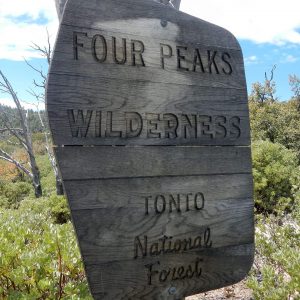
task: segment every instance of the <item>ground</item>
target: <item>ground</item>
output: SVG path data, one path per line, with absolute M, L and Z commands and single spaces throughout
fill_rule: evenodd
M 252 291 L 246 286 L 244 281 L 240 282 L 240 283 L 224 288 L 197 295 L 191 296 L 185 299 L 186 300 L 231 300 L 229 299 L 236 300 L 253 300 L 252 295 Z

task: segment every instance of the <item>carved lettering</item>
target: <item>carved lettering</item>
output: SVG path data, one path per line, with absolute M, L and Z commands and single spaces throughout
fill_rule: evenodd
M 205 205 L 205 199 L 203 193 L 200 192 L 196 194 L 194 200 L 194 208 L 197 210 L 203 210 Z M 201 205 L 198 204 L 201 203 Z
M 193 67 L 193 71 L 196 72 L 197 68 L 197 66 L 200 66 L 201 72 L 204 73 L 205 73 L 205 71 L 201 56 L 199 49 L 195 49 L 194 54 Z
M 179 45 L 160 43 L 156 53 L 152 51 L 146 51 L 147 44 L 141 40 L 130 39 L 120 36 L 107 36 L 101 31 L 91 36 L 86 32 L 81 32 L 73 31 L 73 54 L 74 60 L 80 60 L 79 49 L 87 54 L 91 52 L 92 59 L 99 63 L 114 63 L 120 65 L 130 65 L 134 67 L 146 67 L 146 60 L 153 61 L 153 58 L 160 58 L 160 68 L 165 69 L 168 62 L 168 68 L 172 70 L 191 72 L 202 74 L 232 75 L 234 69 L 232 63 L 232 56 L 229 52 L 225 52 L 203 48 L 184 45 Z M 83 58 L 89 59 L 88 54 Z M 146 57 L 146 52 L 150 57 Z M 130 51 L 130 55 L 126 54 Z M 171 58 L 175 55 L 175 59 Z M 151 67 L 155 67 L 154 63 Z M 151 55 L 153 56 L 151 60 Z
M 132 65 L 135 66 L 141 66 L 145 67 L 145 63 L 143 58 L 143 54 L 145 50 L 145 47 L 143 42 L 138 40 L 131 40 L 131 51 Z M 138 56 L 140 62 L 137 65 L 136 58 Z
M 235 139 L 233 140 L 238 139 L 241 135 L 241 131 L 240 127 L 241 119 L 238 117 L 233 117 L 229 120 L 230 130 L 230 138 Z
M 128 113 L 126 111 L 125 115 L 126 123 L 126 138 L 131 138 L 138 137 L 141 133 L 143 126 L 143 121 L 142 116 L 138 113 L 134 112 Z
M 215 132 L 213 127 L 212 116 L 207 116 L 203 115 L 205 116 L 199 116 L 199 124 L 201 129 L 200 130 L 202 136 L 210 136 L 212 138 L 216 137 L 215 136 Z
M 173 211 L 173 207 L 174 207 L 176 212 L 180 213 L 181 212 L 180 201 L 180 196 L 179 194 L 175 195 L 170 194 L 169 197 L 169 212 L 172 213 Z
M 193 210 L 199 211 L 204 209 L 205 203 L 205 198 L 202 192 L 197 192 L 199 193 L 175 194 L 152 195 L 144 197 L 145 201 L 145 215 L 148 215 L 153 212 L 156 214 L 170 213 L 177 212 L 177 213 L 186 212 Z
M 95 127 L 95 137 L 102 137 L 101 132 L 102 128 L 101 124 L 102 120 L 102 115 L 101 111 L 96 111 Z
M 207 51 L 208 57 L 208 67 L 209 73 L 212 73 L 212 66 L 213 66 L 216 73 L 217 74 L 219 74 L 219 72 L 217 64 L 215 60 L 216 59 L 217 51 L 213 51 L 209 50 Z
M 229 61 L 228 61 L 231 57 L 229 53 L 226 52 L 222 54 L 222 60 L 226 65 L 228 69 L 225 69 L 223 66 L 222 71 L 225 73 L 223 74 L 231 75 L 233 71 L 232 67 Z
M 165 212 L 166 208 L 166 200 L 164 196 L 162 195 L 157 195 L 155 198 L 154 204 L 155 210 L 155 211 L 157 214 L 161 214 L 161 213 Z
M 143 245 L 139 237 L 136 237 L 134 241 L 134 257 L 135 259 L 138 258 L 138 249 L 141 252 L 143 257 L 146 257 L 147 255 L 147 247 L 148 249 L 147 238 L 148 240 L 147 236 L 144 236 L 144 241 Z
M 165 69 L 165 59 L 167 58 L 171 58 L 173 54 L 173 51 L 171 46 L 167 44 L 162 44 L 161 42 L 160 46 L 160 50 L 161 64 L 162 69 Z
M 183 253 L 188 251 L 204 249 L 211 248 L 213 243 L 211 237 L 211 232 L 210 228 L 205 228 L 205 230 L 198 235 L 194 237 L 190 237 L 181 239 L 174 240 L 172 236 L 165 236 L 155 241 L 150 242 L 146 235 L 142 237 L 137 236 L 134 240 L 134 259 L 138 259 L 140 257 L 153 257 L 170 253 L 178 254 Z
M 92 54 L 96 62 L 102 63 L 106 61 L 107 55 L 107 46 L 106 39 L 101 35 L 97 34 L 93 36 L 92 41 Z M 100 41 L 102 47 L 102 51 L 100 54 L 99 47 L 97 47 L 97 41 Z
M 226 117 L 222 116 L 217 116 L 215 119 L 215 134 L 217 138 L 224 138 L 228 135 L 227 134 Z
M 174 139 L 178 137 L 177 131 L 179 124 L 178 117 L 174 114 L 169 113 L 167 114 L 163 114 L 163 120 L 165 121 L 164 126 L 165 130 L 164 131 L 165 135 L 164 133 L 165 138 Z
M 180 70 L 189 71 L 189 68 L 185 67 L 182 67 L 182 61 L 185 61 L 186 64 L 185 54 L 184 56 L 182 53 L 183 51 L 187 51 L 187 47 L 182 46 L 178 46 L 176 47 L 177 57 L 177 70 Z
M 126 63 L 127 59 L 127 48 L 126 39 L 124 38 L 122 38 L 122 47 L 119 47 L 117 48 L 117 44 L 116 37 L 112 37 L 112 45 L 113 59 L 116 64 L 120 64 L 122 65 Z M 122 56 L 122 57 L 120 60 L 117 56 L 117 49 L 118 49 L 121 50 Z
M 188 138 L 196 138 L 197 136 L 197 115 L 189 115 L 183 114 L 182 117 L 182 134 L 183 138 L 187 139 Z
M 87 33 L 85 32 L 73 32 L 73 54 L 74 60 L 78 60 L 79 58 L 78 51 L 78 47 L 83 48 L 84 46 L 84 44 L 78 42 L 78 38 L 79 36 L 83 37 L 87 37 Z
M 122 131 L 114 131 L 113 128 L 113 112 L 107 112 L 106 125 L 106 129 L 105 136 L 108 137 L 121 137 L 122 135 Z
M 84 114 L 83 110 L 77 110 L 76 118 L 75 115 L 75 111 L 73 110 L 68 110 L 67 113 L 72 136 L 73 137 L 77 138 L 78 137 L 87 137 L 87 135 L 90 125 L 91 119 L 93 112 L 92 110 L 87 110 L 86 114 Z
M 161 269 L 154 269 L 161 265 L 160 260 L 153 263 L 145 265 L 145 267 L 147 270 L 148 285 L 152 285 L 154 279 L 158 283 L 162 283 L 167 281 L 171 281 L 173 282 L 177 280 L 182 280 L 187 278 L 190 279 L 195 277 L 198 278 L 202 275 L 202 269 L 201 264 L 205 260 L 198 258 L 190 264 L 186 266 L 187 265 L 183 265 L 172 267 L 168 267 Z
M 160 120 L 159 118 L 159 114 L 149 113 L 146 114 L 147 118 L 147 137 L 150 138 L 161 138 L 161 132 L 159 129 Z
M 216 116 L 196 114 L 152 113 L 106 111 L 90 110 L 77 110 L 72 109 L 67 110 L 66 117 L 69 120 L 71 136 L 75 138 L 86 138 L 87 136 L 97 138 L 109 138 L 132 139 L 142 138 L 147 139 L 202 139 L 206 138 L 213 139 L 223 139 L 236 140 L 240 138 L 242 134 L 242 130 L 241 126 L 242 122 L 240 117 L 236 116 Z

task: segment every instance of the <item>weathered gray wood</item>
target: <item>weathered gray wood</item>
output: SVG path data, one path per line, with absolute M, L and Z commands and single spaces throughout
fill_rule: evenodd
M 78 210 L 103 208 L 108 209 L 116 209 L 124 207 L 125 204 L 127 208 L 136 209 L 144 209 L 145 196 L 154 195 L 158 191 L 163 194 L 174 194 L 176 195 L 189 192 L 196 192 L 201 191 L 206 197 L 207 201 L 218 201 L 217 199 L 224 201 L 235 199 L 248 199 L 252 197 L 252 178 L 251 174 L 229 174 L 231 175 L 190 176 L 187 184 L 184 177 L 167 177 L 135 178 L 130 179 L 126 178 L 112 179 L 105 179 L 94 181 L 87 180 L 73 181 L 71 180 L 65 181 L 65 186 L 69 191 L 69 203 L 72 210 Z M 113 196 L 114 201 L 110 201 Z
M 183 203 L 181 208 L 182 212 L 179 214 L 175 212 L 170 213 L 168 206 L 165 213 L 161 213 L 159 219 L 153 208 L 153 203 L 149 205 L 149 215 L 145 216 L 144 202 L 142 205 L 143 209 L 133 209 L 125 207 L 114 209 L 110 208 L 106 209 L 78 210 L 74 213 L 75 225 L 77 229 L 78 238 L 82 241 L 82 253 L 87 265 L 96 262 L 103 263 L 111 261 L 115 261 L 130 260 L 134 258 L 134 251 L 133 244 L 137 236 L 143 244 L 146 235 L 149 246 L 163 238 L 163 236 L 173 237 L 173 242 L 178 239 L 183 240 L 187 238 L 195 238 L 203 235 L 205 228 L 209 228 L 211 232 L 211 239 L 214 249 L 230 246 L 235 246 L 239 240 L 239 245 L 246 244 L 253 242 L 253 229 L 251 209 L 253 206 L 249 204 L 249 199 L 222 200 L 207 202 L 204 210 L 200 212 L 195 210 L 191 200 L 190 207 L 190 211 L 186 211 L 184 206 L 185 198 L 183 194 L 181 198 Z M 138 257 L 142 258 L 141 250 Z M 111 199 L 113 202 L 114 198 L 112 195 Z M 140 283 L 145 279 L 142 277 Z M 168 195 L 164 197 L 168 200 Z M 152 258 L 157 255 L 151 255 Z
M 254 251 L 253 208 L 249 117 L 243 59 L 240 47 L 234 36 L 224 29 L 149 0 L 67 0 L 49 74 L 47 94 L 47 110 L 56 153 L 62 175 L 91 291 L 95 299 L 181 299 L 186 296 L 232 284 L 243 278 L 252 265 Z
M 67 1 L 68 0 L 55 0 L 56 9 L 59 20 L 61 20 L 63 13 L 64 7 Z
M 135 265 L 131 265 L 131 261 L 116 261 L 105 264 L 93 265 L 87 265 L 87 269 L 91 283 L 95 288 L 94 299 L 158 299 L 167 300 L 181 299 L 179 295 L 187 296 L 191 294 L 195 294 L 207 291 L 211 286 L 212 281 L 217 289 L 224 286 L 224 281 L 228 283 L 234 281 L 238 278 L 242 280 L 245 276 L 244 268 L 245 264 L 251 265 L 252 258 L 251 257 L 254 249 L 253 244 L 227 248 L 210 250 L 196 253 L 182 255 L 182 261 L 175 255 L 169 255 L 158 265 L 160 258 L 150 260 L 146 259 L 136 261 Z M 194 265 L 196 260 L 200 257 L 204 260 L 200 264 L 202 268 L 202 275 L 198 278 L 193 278 L 186 280 L 167 280 L 163 283 L 158 281 L 159 274 L 154 274 L 151 285 L 146 284 L 133 289 L 130 288 L 131 284 L 147 276 L 147 270 L 143 273 L 139 271 L 145 269 L 145 265 L 154 263 L 153 271 L 168 269 L 169 265 L 177 268 L 181 267 L 184 260 L 185 266 Z M 115 289 L 108 294 L 109 287 L 114 285 L 114 279 L 119 283 L 115 285 Z M 170 294 L 170 289 L 175 287 L 175 295 Z M 231 269 L 234 265 L 233 271 L 229 274 L 227 269 Z M 123 270 L 128 270 L 128 272 L 123 272 Z
M 173 0 L 172 2 L 172 6 L 173 5 L 175 9 L 179 10 L 180 6 L 181 0 Z
M 56 7 L 57 13 L 59 20 L 61 20 L 63 13 L 64 7 L 67 1 L 68 0 L 55 0 Z M 180 6 L 181 0 L 172 0 L 172 7 L 173 7 L 178 10 Z M 163 2 L 159 0 L 154 0 L 154 1 L 159 2 Z
M 188 176 L 209 174 L 211 175 L 218 174 L 251 173 L 250 149 L 247 147 L 237 147 L 233 149 L 230 147 L 167 147 L 149 146 L 147 147 L 68 147 L 56 148 L 55 150 L 64 180 L 85 179 L 121 178 L 144 177 Z

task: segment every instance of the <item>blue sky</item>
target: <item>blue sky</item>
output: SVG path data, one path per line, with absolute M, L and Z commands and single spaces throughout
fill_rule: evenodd
M 252 82 L 263 81 L 265 71 L 269 72 L 276 64 L 275 79 L 277 86 L 277 95 L 279 99 L 286 100 L 290 98 L 292 94 L 289 89 L 288 74 L 294 74 L 300 77 L 300 0 L 294 0 L 277 1 L 271 0 L 253 0 L 249 1 L 233 0 L 211 0 L 207 3 L 199 0 L 182 0 L 181 10 L 197 17 L 221 26 L 231 31 L 238 39 L 243 49 L 248 87 L 250 93 Z M 54 0 L 0 0 L 0 69 L 9 79 L 18 93 L 19 98 L 27 102 L 34 101 L 26 91 L 32 87 L 32 82 L 36 75 L 24 62 L 24 58 L 28 59 L 35 67 L 47 70 L 47 65 L 44 59 L 39 58 L 38 54 L 30 48 L 32 42 L 42 45 L 46 45 L 46 28 L 48 29 L 53 45 L 58 25 Z M 8 105 L 12 103 L 7 94 L 0 94 L 0 102 Z M 29 106 L 25 102 L 23 106 Z

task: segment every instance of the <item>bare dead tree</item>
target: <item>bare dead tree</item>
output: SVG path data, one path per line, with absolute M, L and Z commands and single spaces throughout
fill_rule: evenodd
M 61 177 L 56 160 L 55 156 L 52 149 L 52 144 L 50 136 L 50 133 L 47 121 L 43 119 L 40 108 L 40 105 L 42 105 L 45 111 L 45 94 L 47 78 L 47 75 L 42 68 L 38 68 L 33 65 L 26 60 L 25 59 L 26 64 L 38 74 L 41 82 L 34 80 L 33 82 L 34 88 L 28 91 L 36 100 L 36 104 L 34 104 L 36 108 L 43 131 L 45 144 L 45 148 L 47 152 L 50 161 L 55 177 L 56 185 L 56 189 L 57 195 L 63 195 L 64 193 L 63 185 Z M 34 43 L 32 45 L 32 49 L 40 53 L 42 57 L 46 58 L 49 67 L 51 61 L 52 49 L 50 41 L 50 36 L 47 30 L 47 46 L 42 47 Z
M 268 78 L 266 71 L 265 74 L 265 89 L 266 93 L 269 97 L 269 98 L 273 103 L 276 100 L 274 96 L 275 92 L 276 92 L 274 80 L 274 72 L 276 69 L 276 65 L 274 65 L 271 70 L 270 73 L 270 78 Z
M 17 144 L 21 146 L 26 152 L 28 156 L 29 160 L 29 165 L 28 167 L 23 163 L 19 161 L 10 154 L 0 148 L 0 158 L 15 165 L 19 170 L 23 172 L 29 177 L 32 182 L 34 188 L 35 194 L 37 198 L 42 196 L 42 189 L 40 179 L 40 173 L 38 168 L 33 150 L 32 137 L 31 130 L 29 124 L 29 111 L 26 111 L 22 106 L 17 94 L 8 80 L 0 70 L 0 91 L 3 93 L 9 94 L 12 98 L 17 108 L 18 120 L 20 124 L 20 128 L 13 128 L 11 120 L 5 111 L 1 108 L 0 115 L 1 120 L 5 128 L 1 131 L 7 131 L 12 136 L 16 138 Z
M 274 72 L 276 68 L 276 65 L 274 65 L 271 70 L 270 72 L 270 76 L 269 77 L 266 71 L 265 74 L 265 79 L 264 83 L 257 82 L 253 84 L 251 93 L 250 98 L 251 99 L 258 102 L 262 104 L 266 102 L 266 101 L 273 102 L 274 102 L 278 99 L 275 97 L 276 89 L 276 84 L 274 80 Z

